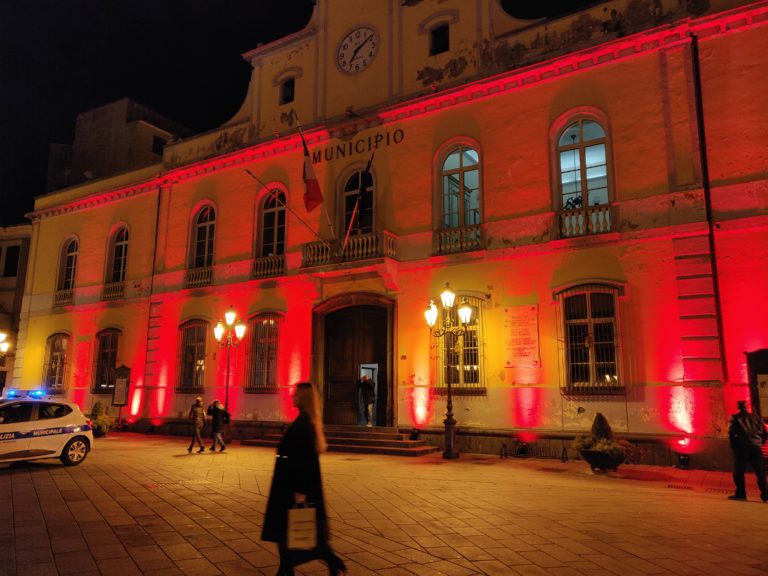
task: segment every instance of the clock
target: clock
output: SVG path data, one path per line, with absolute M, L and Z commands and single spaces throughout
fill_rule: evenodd
M 363 71 L 368 67 L 375 57 L 378 51 L 379 45 L 379 38 L 376 32 L 370 27 L 364 26 L 354 29 L 345 36 L 339 44 L 337 51 L 337 64 L 340 70 L 349 74 L 354 74 Z

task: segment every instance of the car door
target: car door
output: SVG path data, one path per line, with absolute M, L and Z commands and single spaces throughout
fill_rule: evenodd
M 32 423 L 33 403 L 26 401 L 13 401 L 0 405 L 0 462 L 28 457 L 28 452 L 33 424 Z
M 32 456 L 42 457 L 60 453 L 64 445 L 71 435 L 71 424 L 68 417 L 72 410 L 65 404 L 53 402 L 37 402 L 38 409 L 29 449 Z

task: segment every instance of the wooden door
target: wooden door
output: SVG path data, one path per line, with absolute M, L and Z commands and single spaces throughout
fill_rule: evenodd
M 379 364 L 378 395 L 376 405 L 376 420 L 379 425 L 387 425 L 388 384 L 387 360 L 387 309 L 375 306 L 355 306 L 341 309 L 328 314 L 325 319 L 325 353 L 324 422 L 328 424 L 357 425 L 358 403 L 357 385 L 360 364 Z

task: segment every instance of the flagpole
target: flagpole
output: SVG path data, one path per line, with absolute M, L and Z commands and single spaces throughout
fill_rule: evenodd
M 263 187 L 264 187 L 273 198 L 296 218 L 308 229 L 312 232 L 314 236 L 323 243 L 323 245 L 330 249 L 331 247 L 327 241 L 320 237 L 318 233 L 306 222 L 291 208 L 286 203 L 280 199 L 278 194 L 275 194 L 275 190 L 270 188 L 249 170 L 245 168 L 245 172 L 251 176 L 255 180 Z
M 326 218 L 329 228 L 334 239 L 337 239 L 336 233 L 333 225 L 324 202 L 321 207 L 321 208 Z M 293 114 L 296 119 L 297 124 L 302 141 L 306 142 L 304 136 L 303 129 L 298 116 L 297 112 L 293 109 Z

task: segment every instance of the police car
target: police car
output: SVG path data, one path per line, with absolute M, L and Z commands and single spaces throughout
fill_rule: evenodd
M 52 398 L 46 398 L 42 391 L 20 391 L 10 390 L 0 401 L 0 463 L 41 459 L 46 458 L 59 458 L 65 465 L 72 466 L 80 464 L 86 457 L 93 444 L 92 426 L 90 420 L 84 417 L 76 403 Z

